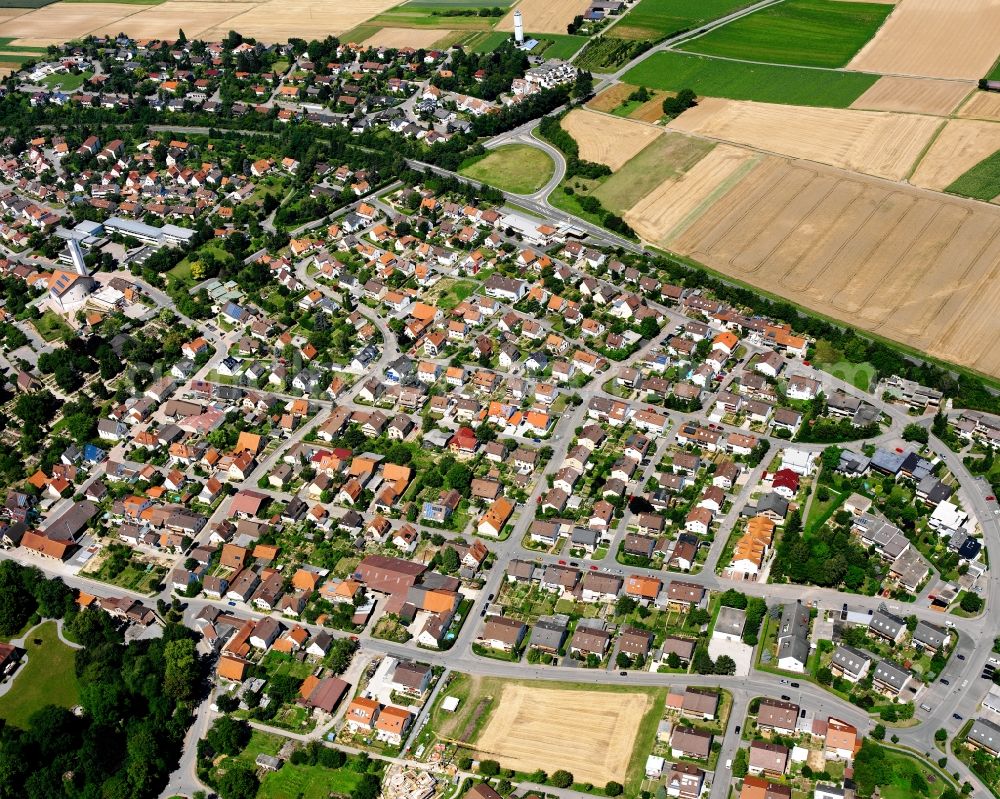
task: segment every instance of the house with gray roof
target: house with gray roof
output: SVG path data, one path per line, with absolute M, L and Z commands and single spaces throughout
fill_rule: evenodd
M 530 646 L 553 655 L 559 653 L 566 640 L 569 621 L 568 616 L 557 614 L 552 616 L 539 618 L 532 630 L 530 641 Z
M 882 606 L 873 613 L 869 622 L 868 631 L 869 635 L 881 638 L 891 643 L 899 643 L 906 629 L 906 623 L 904 619 L 891 613 Z
M 949 632 L 937 626 L 921 620 L 917 625 L 913 632 L 912 637 L 913 642 L 933 654 L 937 652 L 948 643 L 950 636 Z
M 979 718 L 972 725 L 967 736 L 967 744 L 971 747 L 981 749 L 995 757 L 1000 756 L 1000 725 L 986 719 Z
M 862 679 L 867 673 L 873 660 L 867 654 L 856 648 L 840 644 L 835 650 L 830 665 L 831 670 L 835 675 L 840 676 L 852 683 Z
M 873 685 L 876 690 L 885 695 L 892 697 L 898 697 L 907 686 L 912 678 L 910 672 L 898 665 L 887 660 L 882 660 L 877 664 L 873 673 Z
M 809 609 L 799 602 L 786 604 L 783 609 L 777 635 L 777 650 L 778 668 L 789 671 L 804 672 L 810 651 L 809 635 L 810 623 Z

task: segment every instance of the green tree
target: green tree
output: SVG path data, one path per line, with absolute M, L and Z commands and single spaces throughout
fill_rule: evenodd
M 195 654 L 194 643 L 191 638 L 182 638 L 168 641 L 164 649 L 164 693 L 176 701 L 187 701 L 191 699 L 198 676 L 198 668 Z
M 236 719 L 230 716 L 220 716 L 213 724 L 206 734 L 206 739 L 214 751 L 219 754 L 236 755 L 244 749 L 249 742 L 252 734 L 252 730 L 246 721 Z
M 959 604 L 962 610 L 968 613 L 978 613 L 982 610 L 983 604 L 982 598 L 977 594 L 970 592 L 966 592 L 962 597 Z
M 478 769 L 479 773 L 486 777 L 492 777 L 497 776 L 500 772 L 500 766 L 497 760 L 490 759 L 480 760 Z
M 605 785 L 604 792 L 606 796 L 613 797 L 617 797 L 623 793 L 623 785 L 615 781 L 610 781 Z
M 250 766 L 232 764 L 218 779 L 218 790 L 222 799 L 254 799 L 260 786 L 259 781 L 254 770 Z
M 874 727 L 870 736 L 876 740 L 881 741 L 885 739 L 886 732 L 886 728 L 883 724 L 878 724 L 874 726 Z
M 910 423 L 905 426 L 902 435 L 904 441 L 926 444 L 929 440 L 929 434 L 927 429 L 922 425 L 915 423 Z
M 570 772 L 561 769 L 554 772 L 551 776 L 548 783 L 558 788 L 569 788 L 574 782 L 574 777 Z

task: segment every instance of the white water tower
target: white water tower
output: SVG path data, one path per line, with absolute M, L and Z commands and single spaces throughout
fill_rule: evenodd
M 522 45 L 524 42 L 523 18 L 520 10 L 516 10 L 514 14 L 514 40 L 518 46 Z

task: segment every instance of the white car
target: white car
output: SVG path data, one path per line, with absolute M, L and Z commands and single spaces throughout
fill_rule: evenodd
M 732 760 L 728 758 L 725 764 L 725 769 L 728 770 L 731 768 Z

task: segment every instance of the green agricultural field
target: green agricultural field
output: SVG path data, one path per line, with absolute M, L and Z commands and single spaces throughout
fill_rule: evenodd
M 491 52 L 512 37 L 511 32 L 493 31 L 489 32 L 481 32 L 472 34 L 460 43 L 469 51 L 477 53 L 482 53 Z
M 647 40 L 628 40 L 620 38 L 615 38 L 610 34 L 617 30 L 617 26 L 609 31 L 608 35 L 596 37 L 590 40 L 586 47 L 574 61 L 579 68 L 598 72 L 610 72 L 619 68 L 649 48 L 652 43 Z
M 736 20 L 680 47 L 686 51 L 729 58 L 807 66 L 844 67 L 876 32 L 894 7 L 888 4 L 844 2 L 840 0 L 787 0 Z
M 496 13 L 480 16 L 482 9 L 504 9 L 509 3 L 502 2 L 458 1 L 413 0 L 385 11 L 368 21 L 368 23 L 386 27 L 434 27 L 453 30 L 475 30 L 490 31 L 504 15 Z
M 750 64 L 676 52 L 666 51 L 652 55 L 625 74 L 624 79 L 628 83 L 670 91 L 691 87 L 698 95 L 794 105 L 846 108 L 876 82 L 878 75 L 762 64 Z
M 21 666 L 10 689 L 0 700 L 0 718 L 15 726 L 25 728 L 31 715 L 46 705 L 55 705 L 69 709 L 78 703 L 78 685 L 74 669 L 75 651 L 58 639 L 56 621 L 48 621 L 34 628 L 28 635 L 25 645 L 27 663 Z
M 608 210 L 620 215 L 632 207 L 643 197 L 665 180 L 685 173 L 713 149 L 715 144 L 709 141 L 672 133 L 666 133 L 655 139 L 615 173 L 610 176 L 591 192 Z
M 57 0 L 0 0 L 0 8 L 12 8 L 37 9 L 51 4 Z
M 83 72 L 78 74 L 60 73 L 48 76 L 41 82 L 50 89 L 59 89 L 65 92 L 72 92 L 77 90 L 94 74 L 90 72 Z M 0 59 L 6 56 L 0 53 Z
M 544 186 L 554 173 L 555 166 L 550 156 L 541 149 L 523 144 L 516 144 L 499 147 L 485 155 L 466 162 L 459 170 L 461 174 L 473 179 L 516 194 L 531 194 Z
M 992 200 L 1000 195 L 1000 150 L 992 155 L 975 165 L 946 188 L 947 192 L 986 201 Z
M 751 4 L 750 0 L 642 0 L 619 22 L 610 29 L 607 35 L 614 38 L 639 40 L 643 39 L 658 40 L 677 33 L 694 28 L 704 23 L 726 15 Z
M 531 38 L 536 38 L 541 45 L 531 52 L 535 55 L 543 55 L 547 58 L 568 60 L 585 46 L 588 40 L 586 37 L 562 34 L 544 33 L 546 34 L 528 34 Z

